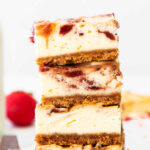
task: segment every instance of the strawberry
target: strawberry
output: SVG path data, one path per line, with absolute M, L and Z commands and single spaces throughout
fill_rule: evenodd
M 127 116 L 124 120 L 125 121 L 129 121 L 134 119 L 132 118 Z
M 20 126 L 25 126 L 29 125 L 33 122 L 35 114 L 35 110 L 36 102 L 34 98 L 29 94 L 21 91 L 15 91 L 17 92 L 13 92 L 7 96 L 6 97 L 6 112 L 7 116 L 15 125 Z

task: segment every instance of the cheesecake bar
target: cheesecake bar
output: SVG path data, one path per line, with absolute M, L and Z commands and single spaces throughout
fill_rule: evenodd
M 42 103 L 43 105 L 47 105 L 51 104 L 56 106 L 57 107 L 69 107 L 80 104 L 90 104 L 101 103 L 104 105 L 116 105 L 120 104 L 121 96 L 120 92 L 122 83 L 121 84 L 122 75 L 119 69 L 119 63 L 114 61 L 106 61 L 104 62 L 97 62 L 89 63 L 74 65 L 62 66 L 40 67 L 41 78 L 42 88 Z
M 120 145 L 112 145 L 106 146 L 96 145 L 94 146 L 90 145 L 86 145 L 82 146 L 84 145 L 79 145 L 65 146 L 61 146 L 53 144 L 51 145 L 44 145 L 40 146 L 42 145 L 37 145 L 35 149 L 36 150 L 123 150 L 123 147 Z
M 108 145 L 121 144 L 122 142 L 121 117 L 121 110 L 119 106 L 112 106 L 104 107 L 100 104 L 97 104 L 93 105 L 82 105 L 74 106 L 70 108 L 57 108 L 53 105 L 47 106 L 37 105 L 36 110 L 36 135 L 35 140 L 38 144 L 43 145 L 48 145 L 52 144 L 61 145 L 70 145 L 74 144 L 81 145 L 94 145 L 92 144 Z
M 59 65 L 72 64 L 82 63 L 86 62 L 106 60 L 115 60 L 118 56 L 118 42 L 117 29 L 119 25 L 115 18 L 114 14 L 109 14 L 105 15 L 101 15 L 92 17 L 82 17 L 75 19 L 72 18 L 68 19 L 59 19 L 53 22 L 44 20 L 43 21 L 35 22 L 34 27 L 34 38 L 35 46 L 37 53 L 37 64 L 41 66 Z

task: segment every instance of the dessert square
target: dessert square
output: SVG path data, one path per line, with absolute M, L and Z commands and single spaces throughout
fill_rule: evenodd
M 56 106 L 57 107 L 70 107 L 75 105 L 84 104 L 90 104 L 101 103 L 104 105 L 116 105 L 120 104 L 121 97 L 120 94 L 121 88 L 122 82 L 121 84 L 122 75 L 119 68 L 119 63 L 115 61 L 107 61 L 103 62 L 99 62 L 87 63 L 77 65 L 59 66 L 44 67 L 40 67 L 41 78 L 42 88 L 42 104 L 45 105 L 49 105 L 51 104 Z
M 101 15 L 92 17 L 82 17 L 75 19 L 72 18 L 68 19 L 59 19 L 53 22 L 44 20 L 34 23 L 34 35 L 35 45 L 37 53 L 37 64 L 41 66 L 59 65 L 74 64 L 89 62 L 95 61 L 110 60 L 115 60 L 118 56 L 118 42 L 117 29 L 119 25 L 115 18 L 114 14 L 109 14 L 105 15 Z
M 121 110 L 119 106 L 112 106 L 104 107 L 100 105 L 102 104 L 96 104 L 94 105 L 80 105 L 69 108 L 56 108 L 55 106 L 51 105 L 52 106 L 47 106 L 37 105 L 36 110 L 36 135 L 35 140 L 38 144 L 43 145 L 48 145 L 52 144 L 61 145 L 70 145 L 74 144 L 81 145 L 92 145 L 97 143 L 101 145 L 109 145 L 120 144 L 122 143 L 121 114 Z

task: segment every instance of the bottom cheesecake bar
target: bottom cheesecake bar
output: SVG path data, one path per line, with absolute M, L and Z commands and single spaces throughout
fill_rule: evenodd
M 121 134 L 122 134 L 121 127 L 121 111 L 119 106 L 112 106 L 104 107 L 100 104 L 97 104 L 93 105 L 80 105 L 69 108 L 56 108 L 56 107 L 52 105 L 48 106 L 37 105 L 36 110 L 36 135 L 35 140 L 38 144 L 43 145 L 57 144 L 58 145 L 70 145 L 74 144 L 83 145 L 92 145 L 98 143 L 101 145 L 112 145 L 117 144 L 117 145 L 122 143 L 122 139 Z
M 53 144 L 51 145 L 43 145 L 45 146 L 37 145 L 35 149 L 36 150 L 123 150 L 123 146 L 121 145 L 115 145 L 103 146 L 99 145 L 101 146 L 98 145 L 94 146 L 90 145 L 86 145 L 82 146 L 84 145 L 79 145 L 65 146 L 61 146 Z

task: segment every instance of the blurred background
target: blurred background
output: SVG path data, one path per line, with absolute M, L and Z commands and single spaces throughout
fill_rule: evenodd
M 12 0 L 14 1 L 6 0 L 0 0 L 0 27 L 2 31 L 2 39 L 0 42 L 0 44 L 3 44 L 3 62 L 4 74 L 3 78 L 4 86 L 4 94 L 6 95 L 12 92 L 12 91 L 21 90 L 32 93 L 34 97 L 37 101 L 40 101 L 40 84 L 38 72 L 38 68 L 35 62 L 36 57 L 36 53 L 33 44 L 29 40 L 31 33 L 33 22 L 42 19 L 47 19 L 54 20 L 57 18 L 64 18 L 84 16 L 92 16 L 100 14 L 110 13 L 114 12 L 116 15 L 116 17 L 120 24 L 119 34 L 120 40 L 119 46 L 120 52 L 120 58 L 121 66 L 124 77 L 124 84 L 123 89 L 139 93 L 150 94 L 150 24 L 150 0 L 128 0 L 124 1 L 116 0 L 111 1 L 109 0 Z M 21 144 L 26 145 L 26 149 L 33 149 L 28 145 L 33 145 L 34 131 L 34 125 L 31 127 L 27 127 L 25 130 L 15 127 L 7 123 L 6 126 L 6 132 L 9 134 L 13 133 L 19 135 L 24 134 L 25 139 L 29 139 L 25 142 L 20 138 Z M 28 132 L 24 133 L 26 129 Z M 29 138 L 29 133 L 31 133 Z

